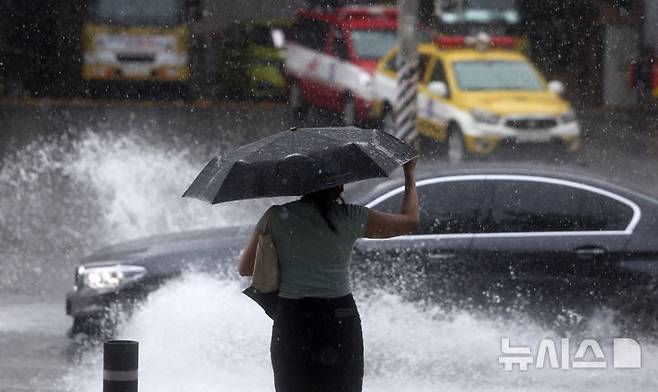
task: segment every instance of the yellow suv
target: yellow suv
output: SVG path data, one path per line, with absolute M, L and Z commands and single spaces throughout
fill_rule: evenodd
M 448 145 L 448 155 L 451 161 L 459 161 L 470 155 L 483 156 L 492 152 L 501 145 L 534 144 L 557 144 L 569 152 L 576 152 L 580 147 L 580 128 L 573 110 L 567 102 L 560 97 L 564 87 L 559 81 L 547 82 L 524 54 L 518 50 L 514 39 L 507 37 L 493 37 L 449 37 L 439 38 L 433 43 L 419 45 L 419 88 L 417 102 L 417 127 L 422 139 L 429 138 Z M 383 129 L 393 133 L 393 114 L 396 92 L 396 56 L 399 48 L 393 48 L 379 63 L 373 81 L 375 100 L 373 107 L 375 116 L 381 119 Z

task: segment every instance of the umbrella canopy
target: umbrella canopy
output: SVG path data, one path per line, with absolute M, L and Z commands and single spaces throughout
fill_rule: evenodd
M 280 196 L 295 196 L 330 187 L 375 177 L 386 177 L 396 168 L 419 155 L 414 149 L 392 135 L 379 130 L 351 127 L 329 128 L 294 128 L 243 146 L 223 156 L 212 159 L 188 188 L 182 197 L 192 197 L 214 203 L 236 200 Z

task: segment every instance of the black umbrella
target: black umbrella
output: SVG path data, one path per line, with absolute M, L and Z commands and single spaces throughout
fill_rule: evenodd
M 182 197 L 192 197 L 214 203 L 236 200 L 280 196 L 295 196 L 330 187 L 375 177 L 386 177 L 396 168 L 418 155 L 414 149 L 395 137 L 380 130 L 351 127 L 336 127 L 332 128 L 294 128 L 243 146 L 221 157 L 213 158 L 205 167 L 186 191 Z

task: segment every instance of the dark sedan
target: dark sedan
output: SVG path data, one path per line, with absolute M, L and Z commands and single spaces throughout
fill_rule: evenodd
M 413 301 L 450 308 L 470 307 L 484 311 L 529 311 L 549 322 L 570 307 L 582 311 L 600 306 L 622 307 L 641 299 L 639 287 L 648 287 L 658 272 L 658 201 L 641 193 L 575 172 L 501 168 L 497 169 L 421 170 L 417 181 L 421 210 L 421 223 L 417 233 L 384 240 L 365 239 L 357 241 L 353 256 L 354 289 L 379 287 L 394 291 Z M 146 238 L 103 248 L 83 260 L 76 272 L 74 290 L 67 295 L 66 310 L 74 318 L 73 333 L 84 331 L 114 319 L 112 312 L 128 310 L 164 282 L 190 269 L 236 276 L 236 259 L 252 228 L 245 226 L 174 234 Z M 346 199 L 386 212 L 398 212 L 404 188 L 401 179 L 365 181 L 348 187 Z

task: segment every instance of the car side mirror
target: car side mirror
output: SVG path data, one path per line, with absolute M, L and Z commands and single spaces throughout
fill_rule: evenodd
M 441 97 L 446 97 L 448 94 L 448 89 L 446 83 L 439 81 L 433 81 L 428 84 L 428 88 L 430 92 L 437 95 Z
M 553 80 L 548 83 L 548 90 L 558 95 L 562 95 L 564 93 L 565 87 L 563 83 L 561 81 Z

